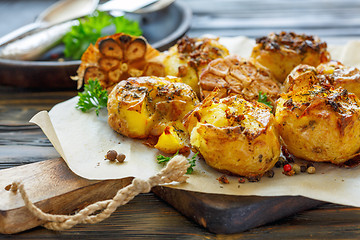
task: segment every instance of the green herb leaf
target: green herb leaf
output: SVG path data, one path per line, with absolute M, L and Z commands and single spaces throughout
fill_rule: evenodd
M 262 91 L 259 91 L 258 102 L 262 103 L 266 105 L 272 109 L 273 109 L 273 105 L 272 107 L 270 100 L 269 102 L 266 94 L 265 92 L 263 95 Z
M 190 164 L 190 166 L 187 170 L 186 174 L 191 174 L 193 171 L 193 167 L 197 166 L 196 165 L 197 156 L 199 152 L 198 152 L 190 159 L 188 159 L 188 160 Z
M 79 91 L 78 96 L 80 97 L 78 102 L 76 106 L 75 107 L 83 112 L 91 111 L 89 110 L 95 109 L 96 114 L 97 116 L 99 115 L 99 111 L 101 108 L 105 108 L 107 107 L 108 95 L 107 91 L 102 89 L 101 85 L 97 79 L 93 80 L 89 80 L 87 84 L 84 85 L 84 90 L 81 94 Z
M 190 166 L 187 170 L 186 174 L 191 174 L 193 171 L 193 167 L 197 166 L 196 165 L 196 162 L 198 153 L 197 153 L 190 159 L 186 159 L 189 161 L 190 165 Z M 171 157 L 167 157 L 160 154 L 157 157 L 157 162 L 160 164 L 165 163 L 169 161 L 174 157 L 177 155 L 178 155 L 178 151 Z
M 171 161 L 169 160 L 173 157 L 167 157 L 160 154 L 157 156 L 157 158 L 158 164 L 165 163 L 169 161 Z
M 116 33 L 123 32 L 121 33 L 126 33 L 131 35 L 138 36 L 142 35 L 142 32 L 138 23 L 139 22 L 129 20 L 127 19 L 123 16 L 119 17 L 113 18 L 113 22 L 115 26 L 116 30 Z
M 178 155 L 178 151 L 179 152 L 178 150 L 172 157 L 167 157 L 160 154 L 157 156 L 157 158 L 158 164 L 165 163 L 169 161 L 171 159 L 177 155 Z
M 70 31 L 64 36 L 62 40 L 65 46 L 64 54 L 66 58 L 71 58 L 75 60 L 80 59 L 83 54 L 90 44 L 95 44 L 98 38 L 105 36 L 104 29 L 110 26 L 115 26 L 115 33 L 123 32 L 124 33 L 138 36 L 142 34 L 142 32 L 137 22 L 126 19 L 124 16 L 118 17 L 113 17 L 108 14 L 104 12 L 97 11 L 91 16 L 87 16 L 82 19 L 79 19 L 79 24 L 72 27 Z

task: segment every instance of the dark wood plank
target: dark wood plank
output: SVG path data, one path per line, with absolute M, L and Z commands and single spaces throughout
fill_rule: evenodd
M 178 211 L 207 229 L 211 232 L 221 234 L 229 234 L 242 232 L 289 216 L 302 211 L 307 210 L 325 204 L 324 202 L 298 196 L 267 197 L 251 196 L 236 196 L 199 193 L 163 187 L 154 187 L 153 192 L 176 208 Z

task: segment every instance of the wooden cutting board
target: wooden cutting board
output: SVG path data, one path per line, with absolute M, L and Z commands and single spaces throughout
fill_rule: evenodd
M 8 234 L 20 232 L 40 225 L 44 222 L 36 218 L 25 208 L 20 195 L 6 190 L 6 187 L 14 181 L 22 181 L 31 201 L 47 213 L 60 214 L 70 214 L 96 201 L 112 198 L 118 190 L 131 183 L 132 178 L 100 181 L 88 180 L 75 175 L 61 158 L 58 158 L 7 169 L 0 171 L 0 233 Z M 199 193 L 163 187 L 154 187 L 153 192 L 173 206 L 184 215 L 198 223 L 210 231 L 216 233 L 236 233 L 277 220 L 304 210 L 324 204 L 323 202 L 302 197 L 267 197 L 245 196 L 235 196 Z

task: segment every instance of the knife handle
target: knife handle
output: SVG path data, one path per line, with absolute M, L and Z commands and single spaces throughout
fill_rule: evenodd
M 40 22 L 35 22 L 21 27 L 11 32 L 0 38 L 0 47 L 23 35 L 40 27 L 44 24 Z

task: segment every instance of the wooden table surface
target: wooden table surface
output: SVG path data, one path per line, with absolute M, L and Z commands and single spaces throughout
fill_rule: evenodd
M 62 232 L 54 232 L 39 227 L 22 233 L 9 236 L 0 234 L 0 238 L 23 239 L 126 239 L 133 238 L 142 239 L 146 238 L 161 239 L 318 239 L 359 239 L 360 233 L 360 209 L 351 207 L 332 204 L 327 204 L 315 209 L 306 211 L 270 224 L 241 233 L 232 235 L 218 235 L 211 233 L 183 216 L 153 194 L 140 194 L 128 204 L 118 209 L 109 219 L 94 225 L 81 225 Z M 322 39 L 332 44 L 342 44 L 351 39 L 360 39 L 360 2 L 354 1 L 337 1 L 333 0 L 313 1 L 308 0 L 296 1 L 223 0 L 181 0 L 192 8 L 194 16 L 188 35 L 197 36 L 207 33 L 223 36 L 245 35 L 251 37 L 258 37 L 267 34 L 272 31 L 289 30 L 319 35 Z M 0 169 L 12 167 L 59 157 L 59 155 L 38 127 L 27 122 L 37 112 L 43 110 L 49 110 L 56 104 L 77 95 L 76 91 L 56 91 L 50 92 L 0 86 Z M 1 0 L 0 5 L 0 36 L 24 24 L 31 22 L 38 13 L 55 1 L 53 0 L 21 0 L 13 1 Z

